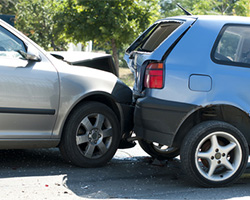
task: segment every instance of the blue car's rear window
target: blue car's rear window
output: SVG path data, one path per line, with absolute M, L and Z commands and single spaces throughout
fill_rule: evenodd
M 174 21 L 170 21 L 166 22 L 163 22 L 155 24 L 148 28 L 132 45 L 128 48 L 126 52 L 129 53 L 133 51 L 140 51 L 151 52 L 155 50 L 169 35 L 181 25 L 181 23 Z

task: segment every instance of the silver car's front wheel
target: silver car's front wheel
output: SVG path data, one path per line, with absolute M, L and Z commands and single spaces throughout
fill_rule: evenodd
M 113 129 L 112 125 L 110 121 L 105 115 L 98 113 L 93 113 L 88 115 L 80 122 L 80 123 L 76 132 L 76 143 L 81 154 L 87 158 L 94 159 L 96 159 L 102 157 L 109 149 L 112 143 Z
M 95 102 L 87 102 L 79 106 L 75 109 L 70 116 L 65 126 L 59 148 L 65 160 L 74 164 L 81 167 L 97 167 L 101 166 L 105 164 L 112 158 L 116 151 L 120 142 L 121 135 L 120 130 L 119 122 L 114 112 L 107 106 L 101 103 Z
M 187 174 L 200 184 L 204 186 L 209 187 L 222 186 L 230 184 L 237 180 L 244 171 L 248 160 L 248 146 L 246 141 L 244 137 L 239 130 L 227 123 L 218 121 L 208 121 L 200 124 L 193 128 L 189 133 L 185 139 L 181 148 L 181 160 L 185 170 Z

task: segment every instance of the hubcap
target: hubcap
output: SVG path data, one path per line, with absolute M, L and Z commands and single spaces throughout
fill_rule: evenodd
M 221 154 L 220 153 L 216 153 L 215 156 L 216 159 L 220 159 L 221 158 Z
M 104 115 L 100 114 L 91 114 L 87 116 L 81 121 L 81 122 L 78 127 L 76 135 L 76 143 L 80 151 L 85 157 L 94 159 L 100 157 L 107 152 L 111 145 L 112 139 L 113 130 L 110 122 Z
M 222 181 L 227 179 L 235 173 L 239 167 L 242 159 L 242 151 L 239 143 L 236 138 L 229 134 L 225 132 L 215 132 L 208 135 L 200 141 L 197 147 L 195 155 L 195 163 L 196 167 L 202 176 L 209 180 L 214 181 Z
M 91 130 L 88 135 L 89 141 L 90 142 L 94 144 L 96 144 L 102 141 L 102 131 L 96 128 L 95 128 Z

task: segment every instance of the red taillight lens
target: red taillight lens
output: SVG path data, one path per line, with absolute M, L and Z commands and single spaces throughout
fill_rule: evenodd
M 144 87 L 149 88 L 154 88 L 159 89 L 163 88 L 163 63 L 150 63 L 146 68 L 146 70 L 144 80 Z

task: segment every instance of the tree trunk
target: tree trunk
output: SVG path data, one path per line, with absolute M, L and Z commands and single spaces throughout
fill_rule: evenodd
M 51 46 L 53 49 L 53 51 L 65 51 L 65 49 L 56 45 L 54 42 L 54 39 L 51 35 Z
M 118 75 L 119 78 L 119 59 L 117 50 L 116 43 L 115 39 L 113 39 L 111 40 L 112 46 L 112 52 L 114 53 L 112 53 L 114 60 L 114 62 Z

